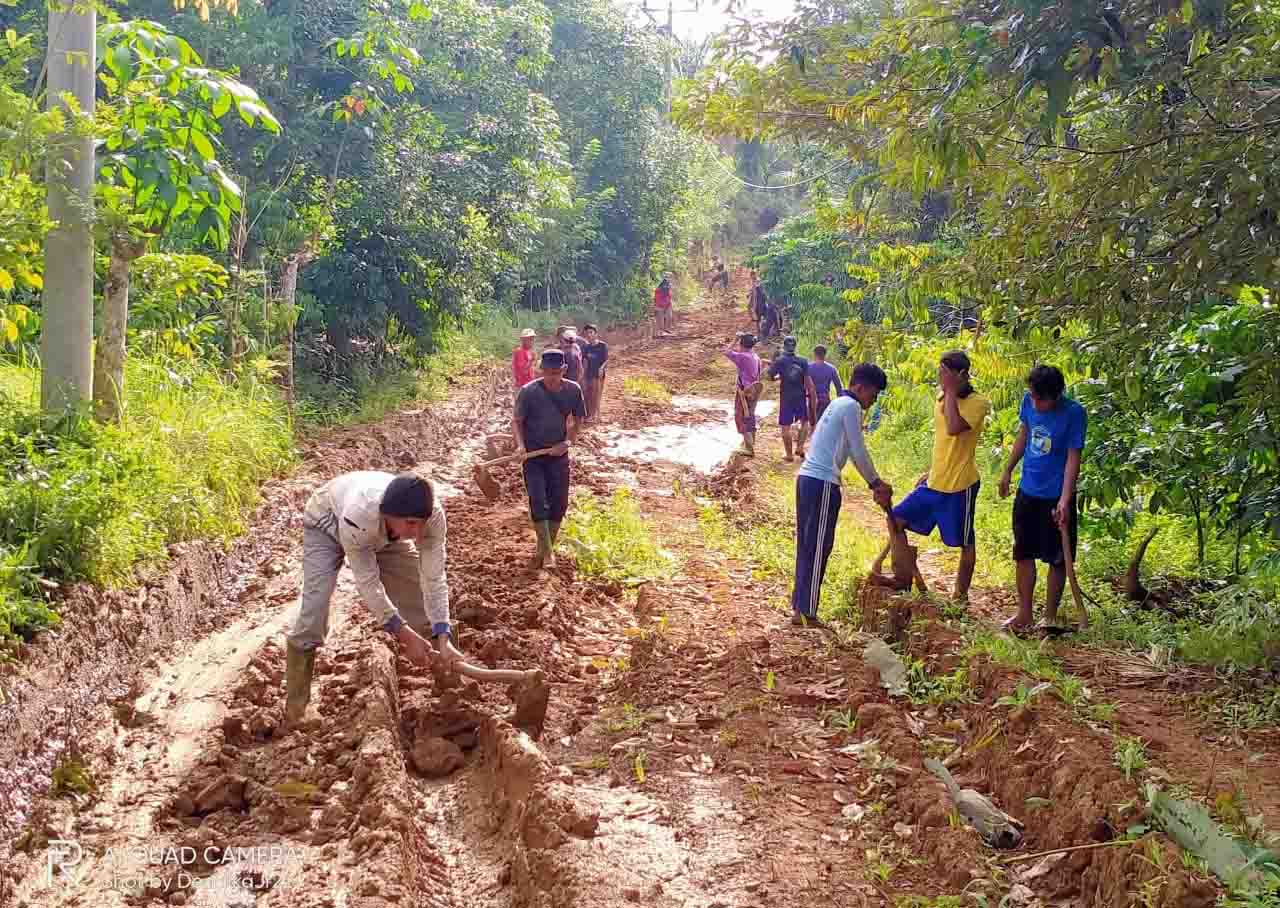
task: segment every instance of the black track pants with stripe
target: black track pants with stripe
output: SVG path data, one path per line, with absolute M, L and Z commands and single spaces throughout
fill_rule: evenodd
M 796 572 L 792 598 L 792 608 L 796 613 L 812 618 L 817 616 L 821 586 L 834 542 L 836 525 L 841 504 L 841 491 L 838 485 L 801 475 L 796 478 L 796 508 L 797 522 L 796 545 Z

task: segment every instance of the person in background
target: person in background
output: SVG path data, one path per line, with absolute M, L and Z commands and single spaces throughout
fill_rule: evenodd
M 512 371 L 514 388 L 517 392 L 526 384 L 534 380 L 534 370 L 533 366 L 535 357 L 532 348 L 537 333 L 531 329 L 525 328 L 520 335 L 520 345 L 513 350 L 512 359 Z
M 602 399 L 609 352 L 607 343 L 599 339 L 598 327 L 592 324 L 586 324 L 583 329 L 584 339 L 582 350 L 584 363 L 583 388 L 586 400 L 587 421 L 593 421 L 598 419 Z
M 670 334 L 673 325 L 672 310 L 673 305 L 671 284 L 669 278 L 664 276 L 655 290 L 654 297 L 655 323 L 655 331 L 657 335 Z
M 891 504 L 892 488 L 879 477 L 864 442 L 862 431 L 863 413 L 887 386 L 886 374 L 875 364 L 863 363 L 854 368 L 849 387 L 832 402 L 815 433 L 811 450 L 800 469 L 796 481 L 796 567 L 791 602 L 793 613 L 791 623 L 796 626 L 818 625 L 818 609 L 821 587 L 832 548 L 841 504 L 841 471 L 850 458 L 856 469 L 873 493 L 876 502 L 887 510 Z
M 560 326 L 557 332 L 558 345 L 565 358 L 565 379 L 578 384 L 581 380 L 583 367 L 582 351 L 578 341 L 576 330 L 573 326 Z
M 760 337 L 761 340 L 767 340 L 781 332 L 781 312 L 776 300 L 767 297 L 765 305 Z
M 309 704 L 317 650 L 327 637 L 333 595 L 343 561 L 350 565 L 360 599 L 384 631 L 397 640 L 409 661 L 425 666 L 438 657 L 447 669 L 460 655 L 450 642 L 451 627 L 446 564 L 446 515 L 432 483 L 420 474 L 359 471 L 336 476 L 314 491 L 303 512 L 302 583 L 298 613 L 286 639 L 286 701 L 284 723 L 286 728 L 303 719 Z M 425 638 L 433 638 L 439 650 L 434 652 Z
M 1012 517 L 1019 611 L 1004 626 L 1015 633 L 1028 629 L 1032 623 L 1037 560 L 1049 565 L 1043 625 L 1054 626 L 1067 579 L 1061 529 L 1065 527 L 1073 556 L 1078 540 L 1076 490 L 1087 431 L 1087 415 L 1081 404 L 1065 396 L 1065 377 L 1057 367 L 1042 364 L 1032 368 L 1026 379 L 1028 390 L 1021 401 L 1019 431 L 1000 481 L 1000 497 L 1008 497 L 1014 468 L 1023 461 Z
M 580 425 L 587 415 L 580 386 L 564 377 L 566 357 L 561 349 L 549 349 L 542 353 L 540 362 L 542 377 L 526 385 L 517 398 L 512 428 L 518 452 L 552 448 L 550 453 L 525 460 L 522 467 L 532 520 L 537 538 L 537 550 L 529 568 L 534 571 L 555 567 L 554 545 L 569 503 L 570 473 L 569 447 L 576 441 Z
M 718 283 L 727 292 L 729 281 L 728 273 L 724 264 L 720 259 L 716 259 L 713 270 L 712 276 L 708 284 L 708 292 L 709 294 Z
M 824 345 L 817 345 L 814 349 L 814 361 L 808 366 L 808 374 L 814 385 L 816 396 L 815 426 L 832 399 L 831 388 L 837 395 L 843 390 L 838 371 L 826 361 L 827 349 Z
M 755 322 L 756 336 L 762 336 L 764 320 L 767 314 L 768 302 L 763 286 L 759 282 L 756 271 L 750 272 L 751 286 L 748 302 L 748 310 Z
M 976 458 L 977 445 L 991 408 L 989 400 L 976 392 L 970 380 L 970 360 L 963 351 L 953 350 L 942 355 L 938 368 L 939 391 L 935 407 L 934 443 L 930 470 L 891 513 L 899 538 L 905 538 L 906 530 L 928 536 L 936 526 L 945 546 L 962 549 L 952 598 L 958 603 L 966 603 L 976 563 L 975 513 L 980 484 Z M 878 574 L 880 561 L 873 569 Z
M 762 364 L 759 357 L 753 349 L 756 342 L 754 336 L 748 333 L 738 334 L 737 342 L 725 350 L 725 355 L 735 366 L 737 370 L 735 397 L 735 423 L 737 430 L 743 437 L 743 453 L 753 457 L 756 428 L 756 406 L 763 391 L 763 384 L 760 379 Z
M 797 339 L 789 335 L 783 342 L 783 355 L 772 361 L 768 371 L 769 378 L 780 382 L 779 399 L 779 425 L 782 431 L 786 462 L 792 462 L 798 457 L 803 460 L 805 453 L 805 442 L 816 411 L 816 392 L 808 373 L 809 365 L 806 359 L 795 354 Z M 797 425 L 796 435 L 793 439 L 792 425 Z

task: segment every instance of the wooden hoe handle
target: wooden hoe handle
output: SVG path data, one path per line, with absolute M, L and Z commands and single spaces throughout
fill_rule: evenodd
M 534 674 L 534 671 L 526 671 L 506 669 L 490 669 L 477 666 L 458 659 L 454 664 L 456 671 L 460 674 L 482 681 L 502 683 L 521 683 Z
M 522 460 L 547 454 L 554 450 L 554 448 L 545 448 L 532 451 L 507 455 L 477 464 L 478 467 L 486 469 L 490 467 L 514 461 Z

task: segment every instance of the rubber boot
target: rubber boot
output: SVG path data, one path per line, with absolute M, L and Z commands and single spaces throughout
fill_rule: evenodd
M 548 533 L 549 537 L 548 554 L 546 565 L 549 569 L 556 567 L 555 545 L 561 528 L 562 521 L 554 520 L 548 522 Z
M 538 542 L 537 551 L 532 565 L 533 569 L 537 570 L 554 566 L 554 557 L 550 532 L 550 521 L 539 521 L 534 524 Z
M 296 648 L 291 644 L 286 644 L 287 657 L 286 674 L 286 688 L 287 694 L 285 712 L 285 719 L 288 724 L 296 723 L 304 717 L 309 703 L 316 656 L 316 649 L 304 650 Z
M 744 433 L 743 449 L 746 456 L 753 457 L 755 453 L 755 432 Z

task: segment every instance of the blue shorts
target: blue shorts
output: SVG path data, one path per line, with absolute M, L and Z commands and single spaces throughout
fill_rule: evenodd
M 943 543 L 949 547 L 971 546 L 977 544 L 974 523 L 977 497 L 980 486 L 978 481 L 967 489 L 953 493 L 938 492 L 922 485 L 915 489 L 892 510 L 893 516 L 906 524 L 907 529 L 920 535 L 930 535 L 936 526 L 939 530 Z
M 779 426 L 789 426 L 795 423 L 807 423 L 809 419 L 809 412 L 807 398 L 799 401 L 789 401 L 785 400 L 780 401 L 778 422 Z

